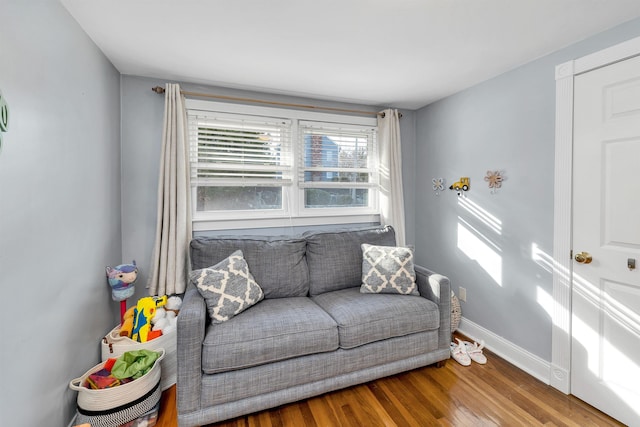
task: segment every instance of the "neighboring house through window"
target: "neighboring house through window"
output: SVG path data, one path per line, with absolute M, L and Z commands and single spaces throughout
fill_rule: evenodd
M 376 117 L 359 117 L 275 108 L 260 107 L 195 100 L 187 100 L 191 153 L 191 171 L 194 230 L 324 224 L 339 223 L 375 222 L 379 220 L 376 134 Z

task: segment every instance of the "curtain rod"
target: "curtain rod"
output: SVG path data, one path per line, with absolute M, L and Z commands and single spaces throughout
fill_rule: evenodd
M 301 104 L 262 100 L 249 98 L 201 93 L 181 90 L 181 93 L 186 96 L 210 98 L 256 103 L 279 106 L 303 108 L 307 109 L 331 111 L 346 113 L 354 113 L 368 115 L 379 115 L 384 118 L 386 113 L 382 112 L 374 112 L 361 110 L 337 108 L 335 107 L 323 107 L 305 104 Z M 156 86 L 151 89 L 158 94 L 164 94 L 166 89 L 160 86 Z M 400 119 L 403 114 L 399 114 Z

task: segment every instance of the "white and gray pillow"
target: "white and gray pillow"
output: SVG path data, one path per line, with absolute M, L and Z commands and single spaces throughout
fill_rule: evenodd
M 205 300 L 212 323 L 221 323 L 226 321 L 264 299 L 263 291 L 250 272 L 242 251 L 237 250 L 224 260 L 213 266 L 197 270 L 190 273 L 190 281 L 198 290 Z
M 275 298 L 307 296 L 309 292 L 309 271 L 305 256 L 306 248 L 306 241 L 303 237 L 281 236 L 198 236 L 191 241 L 191 265 L 194 270 L 206 268 L 223 260 L 236 250 L 241 250 L 253 276 L 262 289 L 266 299 Z
M 396 246 L 395 231 L 390 225 L 370 227 L 354 230 L 312 231 L 303 234 L 307 241 L 306 252 L 306 260 L 308 264 L 310 281 L 309 294 L 313 296 L 322 294 L 327 292 L 359 286 L 362 282 L 362 257 L 361 244 L 366 244 L 382 246 Z
M 416 284 L 416 277 L 413 260 L 413 252 L 408 248 L 400 247 L 378 246 L 367 244 L 361 244 L 363 255 L 361 293 L 386 293 L 408 295 L 419 295 Z

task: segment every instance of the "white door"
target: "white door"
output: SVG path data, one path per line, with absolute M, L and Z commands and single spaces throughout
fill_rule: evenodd
M 635 57 L 575 77 L 574 95 L 573 196 L 573 249 L 571 393 L 628 425 L 640 427 L 640 57 Z M 628 268 L 635 262 L 635 269 Z

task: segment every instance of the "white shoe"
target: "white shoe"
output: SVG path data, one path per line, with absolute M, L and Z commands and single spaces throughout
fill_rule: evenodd
M 483 340 L 479 346 L 477 342 L 471 343 L 467 341 L 462 341 L 467 354 L 471 360 L 479 364 L 487 364 L 487 357 L 483 354 L 482 349 L 484 348 L 484 344 Z
M 465 366 L 469 366 L 471 363 L 471 359 L 467 352 L 464 343 L 460 339 L 456 338 L 459 344 L 454 344 L 456 343 L 451 342 L 450 346 L 451 354 L 452 358 L 462 365 Z

